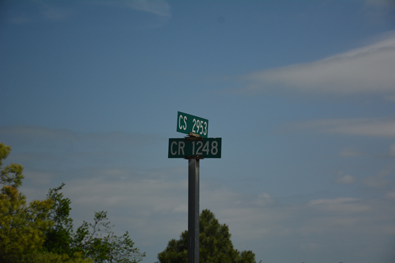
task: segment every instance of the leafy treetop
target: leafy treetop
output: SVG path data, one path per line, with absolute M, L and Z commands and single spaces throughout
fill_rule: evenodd
M 23 172 L 23 166 L 18 164 L 11 164 L 3 168 L 2 166 L 3 164 L 3 160 L 6 159 L 9 154 L 11 150 L 11 147 L 6 145 L 2 143 L 0 143 L 0 183 L 4 185 L 8 185 L 17 188 L 22 185 L 22 180 L 24 179 Z
M 220 224 L 212 212 L 206 209 L 202 211 L 199 221 L 200 234 L 199 235 L 199 259 L 200 263 L 256 263 L 255 258 L 255 254 L 251 251 L 244 251 L 240 252 L 234 248 L 230 239 L 231 235 L 229 232 L 229 227 L 225 224 Z M 172 239 L 168 244 L 165 250 L 158 254 L 159 263 L 188 263 L 188 231 L 184 231 L 181 235 L 179 240 Z
M 136 263 L 141 261 L 145 254 L 140 252 L 134 245 L 127 232 L 121 236 L 116 236 L 112 230 L 105 211 L 95 213 L 94 223 L 84 222 L 74 233 L 73 226 L 73 221 L 70 217 L 71 203 L 70 199 L 63 196 L 62 190 L 64 183 L 58 187 L 49 190 L 46 201 L 33 201 L 27 206 L 26 197 L 17 190 L 22 183 L 23 177 L 23 167 L 18 164 L 12 164 L 2 168 L 3 161 L 10 153 L 10 147 L 0 143 L 0 182 L 3 186 L 0 191 L 0 263 L 17 263 L 21 262 L 32 263 L 104 263 Z

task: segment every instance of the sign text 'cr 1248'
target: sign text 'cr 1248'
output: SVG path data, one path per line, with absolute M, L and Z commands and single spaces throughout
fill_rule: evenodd
M 202 138 L 199 140 L 191 140 L 187 138 L 170 138 L 169 141 L 168 158 L 186 158 L 194 156 L 204 158 L 221 158 L 222 138 Z

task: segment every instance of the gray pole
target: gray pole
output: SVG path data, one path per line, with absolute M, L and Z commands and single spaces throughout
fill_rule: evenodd
M 189 169 L 188 167 L 188 263 L 199 263 L 199 159 L 192 158 L 188 160 Z

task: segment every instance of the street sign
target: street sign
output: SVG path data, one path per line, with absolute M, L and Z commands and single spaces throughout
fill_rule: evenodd
M 200 117 L 195 116 L 181 112 L 178 112 L 177 119 L 177 132 L 185 133 L 186 134 L 193 133 L 198 135 L 201 137 L 207 138 L 208 134 L 208 120 Z
M 170 138 L 169 141 L 168 158 L 186 158 L 196 156 L 204 158 L 221 158 L 221 154 L 222 138 L 190 138 Z
M 200 183 L 199 181 L 200 159 L 205 158 L 221 158 L 222 138 L 207 138 L 208 134 L 208 120 L 195 116 L 181 112 L 178 112 L 177 119 L 177 132 L 189 134 L 189 137 L 183 138 L 169 138 L 168 158 L 183 158 L 188 159 L 188 241 L 188 262 L 193 263 L 199 263 L 199 187 Z

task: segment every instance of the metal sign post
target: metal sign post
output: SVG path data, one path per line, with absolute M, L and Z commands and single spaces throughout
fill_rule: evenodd
M 195 158 L 188 159 L 188 223 L 188 262 L 193 263 L 199 263 L 199 159 Z

